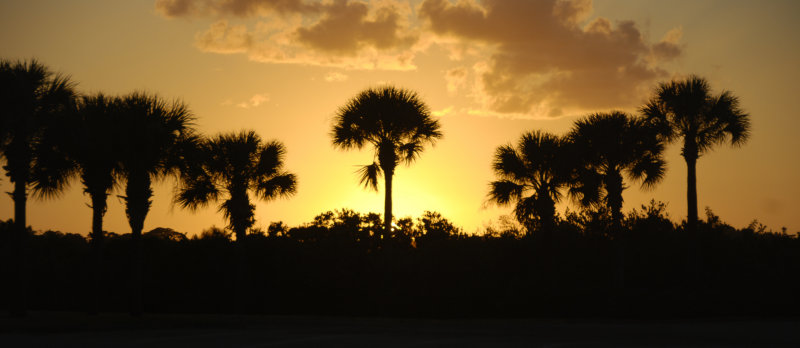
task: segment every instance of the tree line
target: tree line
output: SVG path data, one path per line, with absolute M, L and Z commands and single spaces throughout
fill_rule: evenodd
M 16 260 L 11 312 L 25 314 L 27 278 L 26 252 L 31 238 L 24 214 L 29 191 L 40 197 L 56 196 L 73 177 L 79 179 L 91 202 L 93 217 L 88 249 L 91 258 L 88 282 L 93 290 L 101 287 L 107 262 L 103 217 L 107 209 L 106 200 L 116 185 L 124 186 L 123 202 L 130 227 L 130 312 L 137 316 L 143 312 L 142 288 L 144 272 L 143 226 L 152 201 L 152 181 L 171 176 L 178 179 L 174 202 L 190 210 L 216 201 L 236 239 L 233 285 L 242 292 L 251 277 L 248 231 L 254 232 L 254 206 L 250 198 L 266 200 L 292 196 L 297 190 L 297 177 L 283 168 L 285 149 L 280 141 L 264 141 L 252 130 L 206 137 L 193 128 L 194 117 L 186 104 L 139 91 L 122 96 L 79 95 L 68 76 L 53 73 L 37 61 L 4 61 L 0 62 L 0 101 L 3 105 L 0 127 L 0 145 L 8 178 L 13 185 L 14 218 L 4 237 Z M 719 143 L 743 144 L 749 137 L 749 117 L 739 106 L 738 98 L 726 91 L 714 96 L 706 80 L 692 75 L 688 79 L 658 84 L 651 99 L 634 116 L 618 111 L 592 114 L 576 121 L 571 131 L 562 137 L 537 130 L 523 134 L 518 144 L 498 147 L 492 165 L 498 180 L 491 182 L 488 198 L 499 205 L 513 205 L 517 226 L 512 235 L 530 237 L 552 267 L 569 216 L 559 217 L 554 205 L 565 196 L 572 198 L 589 218 L 582 224 L 571 222 L 581 236 L 600 235 L 610 240 L 622 240 L 631 229 L 621 211 L 626 178 L 646 188 L 655 186 L 665 174 L 664 148 L 669 142 L 683 141 L 682 154 L 688 166 L 687 190 L 688 212 L 684 226 L 669 228 L 684 231 L 690 240 L 688 259 L 699 269 L 700 256 L 695 173 L 696 159 Z M 416 248 L 439 235 L 444 241 L 460 235 L 454 225 L 436 213 L 426 213 L 415 228 L 411 219 L 395 219 L 392 214 L 392 186 L 394 170 L 401 164 L 411 165 L 428 146 L 443 136 L 438 121 L 432 117 L 428 107 L 415 92 L 391 86 L 365 89 L 338 109 L 331 134 L 333 145 L 343 150 L 372 148 L 374 161 L 358 170 L 360 183 L 377 191 L 379 180 L 383 176 L 385 199 L 384 216 L 339 213 L 359 221 L 339 232 L 363 238 L 380 251 L 396 243 Z M 316 223 L 299 229 L 273 224 L 265 235 L 304 242 L 303 233 L 322 228 L 335 235 L 336 225 Z M 615 250 L 616 268 L 623 272 L 628 249 L 618 242 Z M 89 313 L 98 312 L 101 295 L 90 297 Z M 589 228 L 590 223 L 608 222 L 608 229 Z M 244 296 L 236 296 L 237 308 L 244 311 Z
M 267 229 L 251 229 L 240 245 L 229 229 L 213 227 L 193 236 L 163 227 L 142 233 L 143 273 L 141 284 L 144 313 L 240 313 L 300 315 L 362 315 L 428 317 L 600 316 L 665 317 L 744 315 L 797 315 L 800 305 L 796 295 L 800 289 L 800 240 L 780 232 L 770 232 L 756 222 L 743 229 L 730 227 L 709 211 L 698 225 L 704 262 L 693 265 L 685 224 L 676 226 L 666 215 L 664 203 L 654 202 L 626 213 L 621 223 L 624 238 L 616 238 L 608 212 L 570 211 L 557 220 L 549 247 L 530 237 L 524 227 L 512 218 L 484 229 L 480 234 L 465 233 L 442 215 L 430 211 L 415 219 L 403 218 L 389 235 L 384 233 L 380 214 L 362 214 L 346 209 L 322 213 L 298 227 L 273 222 Z M 96 300 L 98 312 L 123 312 L 131 310 L 131 274 L 133 247 L 131 233 L 107 233 L 104 245 L 105 256 L 100 268 L 103 281 L 94 286 L 87 271 L 92 263 L 90 240 L 83 235 L 54 231 L 29 232 L 28 294 L 31 309 L 84 311 Z M 240 255 L 245 255 L 246 272 L 243 284 L 237 280 Z M 0 223 L 0 236 L 4 236 L 14 222 Z M 624 249 L 624 260 L 618 257 Z

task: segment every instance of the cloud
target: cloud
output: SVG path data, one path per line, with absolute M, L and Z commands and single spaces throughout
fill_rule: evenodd
M 324 80 L 328 82 L 337 82 L 346 81 L 349 77 L 346 75 L 342 73 L 338 72 L 330 72 L 325 75 Z
M 230 26 L 226 20 L 221 20 L 212 24 L 209 29 L 196 35 L 195 44 L 200 49 L 210 52 L 226 54 L 241 53 L 247 52 L 252 47 L 254 39 L 252 34 L 248 32 L 246 27 L 242 25 L 236 26 Z
M 290 14 L 293 13 L 312 13 L 320 11 L 322 4 L 318 2 L 310 2 L 302 0 L 156 0 L 155 7 L 157 12 L 168 18 L 194 16 L 225 16 L 248 17 L 256 16 L 268 13 Z
M 168 18 L 214 18 L 208 28 L 195 36 L 195 44 L 201 51 L 225 54 L 244 54 L 255 62 L 310 65 L 345 69 L 378 70 L 415 70 L 415 56 L 433 46 L 444 47 L 451 64 L 443 70 L 443 79 L 450 94 L 460 93 L 473 100 L 470 110 L 491 115 L 507 114 L 513 116 L 550 117 L 638 105 L 651 89 L 656 80 L 669 75 L 665 66 L 682 55 L 681 28 L 670 29 L 658 42 L 647 41 L 635 22 L 592 16 L 592 0 L 421 0 L 416 8 L 401 0 L 155 0 L 156 11 Z M 328 74 L 325 81 L 338 81 L 341 77 Z
M 450 105 L 452 106 L 445 107 L 447 108 L 440 110 L 435 110 L 431 112 L 432 115 L 438 117 L 442 117 L 446 116 L 450 114 L 454 111 L 454 106 Z
M 682 49 L 680 44 L 680 40 L 682 36 L 682 28 L 674 28 L 665 34 L 661 41 L 653 46 L 653 55 L 655 60 L 670 60 L 676 58 L 681 55 Z
M 447 83 L 447 89 L 449 93 L 454 94 L 467 85 L 467 79 L 469 72 L 467 68 L 462 67 L 458 67 L 453 69 L 447 70 L 445 74 L 445 79 Z
M 235 104 L 236 107 L 247 109 L 254 108 L 259 106 L 269 101 L 270 97 L 268 93 L 262 93 L 260 94 L 256 94 L 247 100 Z M 233 105 L 233 102 L 229 99 L 222 103 L 223 106 L 228 106 Z
M 182 16 L 197 11 L 195 6 L 195 1 L 189 0 L 156 0 L 155 5 L 156 11 L 168 18 Z
M 327 7 L 325 12 L 321 19 L 311 26 L 298 28 L 296 34 L 299 41 L 312 48 L 334 54 L 351 55 L 357 54 L 362 47 L 372 47 L 379 50 L 383 50 L 396 48 L 407 49 L 417 41 L 416 35 L 407 35 L 403 30 L 405 26 L 398 8 L 394 6 L 377 7 L 370 16 L 369 7 L 366 3 L 345 1 L 337 1 Z
M 668 33 L 662 41 L 656 44 L 647 43 L 633 21 L 612 22 L 602 16 L 589 21 L 591 1 L 548 0 L 534 1 L 514 1 L 486 0 L 481 3 L 469 0 L 461 0 L 455 3 L 445 0 L 426 0 L 419 6 L 419 16 L 425 22 L 426 28 L 438 36 L 461 43 L 468 42 L 485 45 L 489 48 L 476 58 L 479 62 L 472 68 L 474 95 L 488 113 L 524 114 L 542 117 L 552 117 L 578 111 L 632 106 L 638 104 L 657 78 L 665 76 L 667 72 L 657 64 L 677 57 L 682 53 L 678 42 L 680 31 Z M 448 74 L 447 81 L 451 86 L 452 78 Z
M 414 68 L 413 61 L 419 40 L 418 31 L 412 28 L 409 18 L 413 12 L 408 4 L 388 0 L 377 3 L 368 3 L 352 0 L 337 0 L 324 2 L 297 0 L 202 0 L 190 2 L 183 0 L 157 0 L 156 11 L 167 17 L 213 17 L 218 18 L 209 28 L 196 36 L 195 45 L 203 51 L 218 53 L 245 53 L 251 60 L 270 63 L 302 64 L 357 69 L 409 70 Z

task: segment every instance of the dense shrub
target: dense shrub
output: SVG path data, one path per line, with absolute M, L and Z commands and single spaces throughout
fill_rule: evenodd
M 662 204 L 654 202 L 628 214 L 622 232 L 610 233 L 603 213 L 568 213 L 556 226 L 556 239 L 548 246 L 525 236 L 510 223 L 488 229 L 481 235 L 467 235 L 438 213 L 428 212 L 418 219 L 402 218 L 390 234 L 383 233 L 380 216 L 344 210 L 320 214 L 312 222 L 291 229 L 281 223 L 249 235 L 244 242 L 248 274 L 245 289 L 234 289 L 237 251 L 229 231 L 213 227 L 190 239 L 180 232 L 161 228 L 144 234 L 145 268 L 144 290 L 145 310 L 153 312 L 232 312 L 234 296 L 243 296 L 251 313 L 422 316 L 529 316 L 612 315 L 663 316 L 668 315 L 799 314 L 800 239 L 753 225 L 740 230 L 723 223 L 709 211 L 696 236 L 687 235 L 684 226 L 671 223 Z M 32 309 L 85 310 L 88 294 L 100 294 L 103 311 L 127 311 L 130 284 L 131 241 L 128 235 L 107 234 L 102 290 L 88 288 L 89 243 L 83 236 L 53 231 L 30 233 L 29 300 Z M 0 238 L 11 225 L 0 222 Z M 4 277 L 11 271 L 4 266 Z

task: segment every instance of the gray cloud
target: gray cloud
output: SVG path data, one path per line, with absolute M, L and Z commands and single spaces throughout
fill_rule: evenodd
M 322 4 L 318 2 L 310 2 L 303 0 L 156 0 L 155 7 L 158 12 L 167 17 L 206 16 L 227 16 L 231 15 L 239 17 L 249 17 L 261 15 L 266 13 L 275 12 L 281 14 L 304 13 L 314 13 L 321 10 Z
M 321 20 L 309 27 L 300 27 L 296 33 L 299 41 L 313 48 L 333 53 L 346 54 L 356 54 L 361 47 L 370 46 L 380 50 L 384 50 L 396 48 L 405 49 L 414 44 L 418 38 L 412 35 L 405 35 L 401 32 L 403 28 L 401 15 L 395 7 L 384 7 L 376 9 L 373 18 L 369 18 L 369 6 L 365 3 L 340 0 L 328 6 Z
M 536 114 L 551 116 L 558 115 L 562 110 L 625 107 L 640 103 L 640 97 L 657 78 L 667 74 L 657 63 L 678 57 L 682 51 L 673 38 L 654 45 L 646 42 L 633 21 L 622 21 L 612 23 L 606 18 L 597 18 L 582 26 L 591 12 L 591 2 L 559 0 L 520 1 L 487 0 L 480 3 L 470 1 L 424 0 L 419 9 L 419 15 L 427 24 L 427 28 L 439 36 L 489 45 L 494 48 L 482 64 L 475 69 L 475 86 L 482 95 L 484 104 L 490 111 L 504 113 Z
M 436 43 L 450 50 L 450 58 L 459 61 L 459 68 L 446 69 L 443 78 L 450 93 L 463 93 L 475 100 L 486 113 L 552 117 L 564 114 L 638 105 L 657 79 L 667 75 L 664 64 L 681 56 L 680 27 L 668 32 L 657 43 L 647 42 L 634 21 L 613 21 L 600 17 L 592 18 L 592 0 L 457 0 L 423 0 L 415 10 L 401 0 L 383 0 L 372 2 L 353 0 L 313 1 L 309 0 L 156 0 L 156 11 L 167 17 L 217 18 L 207 30 L 197 34 L 195 41 L 197 47 L 207 52 L 247 54 L 252 60 L 271 63 L 305 64 L 356 69 L 413 69 L 415 55 Z
M 158 12 L 167 17 L 209 17 L 218 19 L 205 31 L 196 35 L 195 44 L 201 50 L 218 53 L 246 53 L 252 60 L 275 63 L 293 63 L 365 69 L 411 69 L 414 52 L 410 49 L 419 41 L 417 32 L 410 28 L 411 9 L 407 4 L 391 1 L 385 1 L 375 4 L 352 0 L 336 0 L 328 2 L 297 0 L 157 0 L 155 5 Z M 229 19 L 248 24 L 230 25 Z

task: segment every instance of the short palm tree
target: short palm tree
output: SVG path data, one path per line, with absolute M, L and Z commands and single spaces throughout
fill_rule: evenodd
M 121 149 L 120 170 L 122 178 L 125 182 L 125 194 L 123 198 L 125 205 L 125 211 L 129 222 L 134 249 L 133 274 L 133 294 L 131 314 L 140 315 L 142 310 L 141 297 L 142 273 L 141 235 L 145 219 L 150 209 L 153 192 L 152 182 L 175 172 L 177 168 L 175 159 L 179 145 L 183 139 L 193 133 L 192 123 L 193 117 L 187 106 L 179 101 L 168 103 L 158 96 L 138 92 L 122 97 L 119 103 L 120 123 L 124 132 L 120 135 Z
M 213 201 L 224 200 L 219 207 L 229 222 L 229 226 L 236 235 L 237 262 L 236 289 L 235 303 L 237 311 L 244 311 L 244 298 L 247 293 L 245 289 L 246 259 L 244 244 L 247 230 L 254 224 L 254 215 L 255 205 L 251 203 L 249 193 L 254 193 L 256 199 L 270 200 L 281 197 L 287 197 L 296 193 L 297 181 L 296 176 L 283 169 L 285 149 L 281 142 L 273 141 L 264 143 L 254 131 L 244 131 L 237 133 L 221 134 L 211 139 L 196 143 L 194 149 L 188 146 L 185 154 L 187 162 L 182 169 L 181 180 L 175 201 L 184 208 L 196 209 Z
M 53 196 L 61 191 L 67 184 L 72 166 L 59 150 L 53 135 L 59 131 L 54 125 L 56 120 L 72 112 L 75 98 L 74 85 L 67 76 L 52 73 L 48 68 L 35 60 L 25 62 L 1 60 L 0 65 L 0 125 L 0 149 L 5 162 L 4 169 L 14 187 L 11 196 L 14 202 L 14 235 L 13 242 L 17 244 L 14 249 L 19 254 L 14 258 L 20 263 L 17 267 L 19 276 L 15 285 L 17 289 L 12 300 L 12 312 L 16 315 L 25 315 L 24 246 L 27 223 L 26 218 L 26 206 L 29 187 L 41 197 Z
M 654 95 L 641 111 L 652 123 L 660 127 L 662 136 L 668 143 L 682 138 L 683 144 L 681 153 L 687 163 L 687 191 L 688 213 L 687 230 L 695 233 L 698 219 L 697 206 L 696 167 L 697 159 L 716 145 L 728 142 L 732 145 L 739 146 L 745 143 L 749 137 L 750 131 L 749 115 L 739 107 L 739 99 L 727 90 L 717 95 L 712 95 L 707 81 L 703 78 L 693 75 L 684 80 L 661 83 L 656 89 Z
M 515 204 L 515 218 L 528 229 L 529 233 L 538 228 L 545 240 L 549 240 L 553 232 L 556 215 L 555 205 L 562 197 L 561 190 L 567 187 L 570 180 L 571 164 L 565 160 L 567 147 L 563 139 L 547 132 L 535 131 L 523 134 L 516 147 L 505 145 L 497 148 L 492 166 L 498 179 L 490 183 L 489 201 L 502 205 Z
M 436 140 L 442 137 L 439 122 L 432 117 L 428 107 L 414 91 L 390 86 L 366 89 L 358 94 L 338 110 L 332 133 L 334 146 L 345 150 L 362 148 L 370 145 L 374 150 L 373 163 L 362 167 L 359 171 L 361 176 L 360 181 L 365 187 L 377 190 L 379 177 L 383 174 L 385 181 L 384 231 L 390 231 L 392 219 L 392 182 L 397 165 L 404 161 L 408 166 L 419 157 L 426 144 L 434 144 Z
M 663 178 L 665 171 L 665 163 L 662 156 L 664 146 L 659 138 L 655 128 L 642 118 L 632 117 L 618 111 L 607 113 L 597 113 L 576 121 L 571 131 L 567 136 L 571 149 L 571 154 L 576 161 L 575 176 L 570 189 L 571 194 L 584 206 L 599 204 L 605 204 L 611 213 L 613 226 L 619 228 L 622 218 L 623 190 L 626 188 L 623 181 L 623 174 L 632 180 L 641 181 L 643 189 L 652 187 Z
M 249 191 L 254 193 L 256 198 L 266 200 L 291 196 L 296 192 L 297 179 L 294 174 L 286 172 L 283 168 L 285 153 L 285 148 L 280 142 L 274 141 L 264 143 L 254 131 L 243 131 L 238 133 L 221 134 L 200 145 L 201 157 L 194 163 L 200 166 L 183 172 L 176 200 L 178 204 L 185 208 L 194 209 L 225 197 L 219 208 L 229 221 L 229 225 L 236 235 L 237 242 L 244 240 L 247 231 L 254 223 L 254 206 L 250 201 Z

